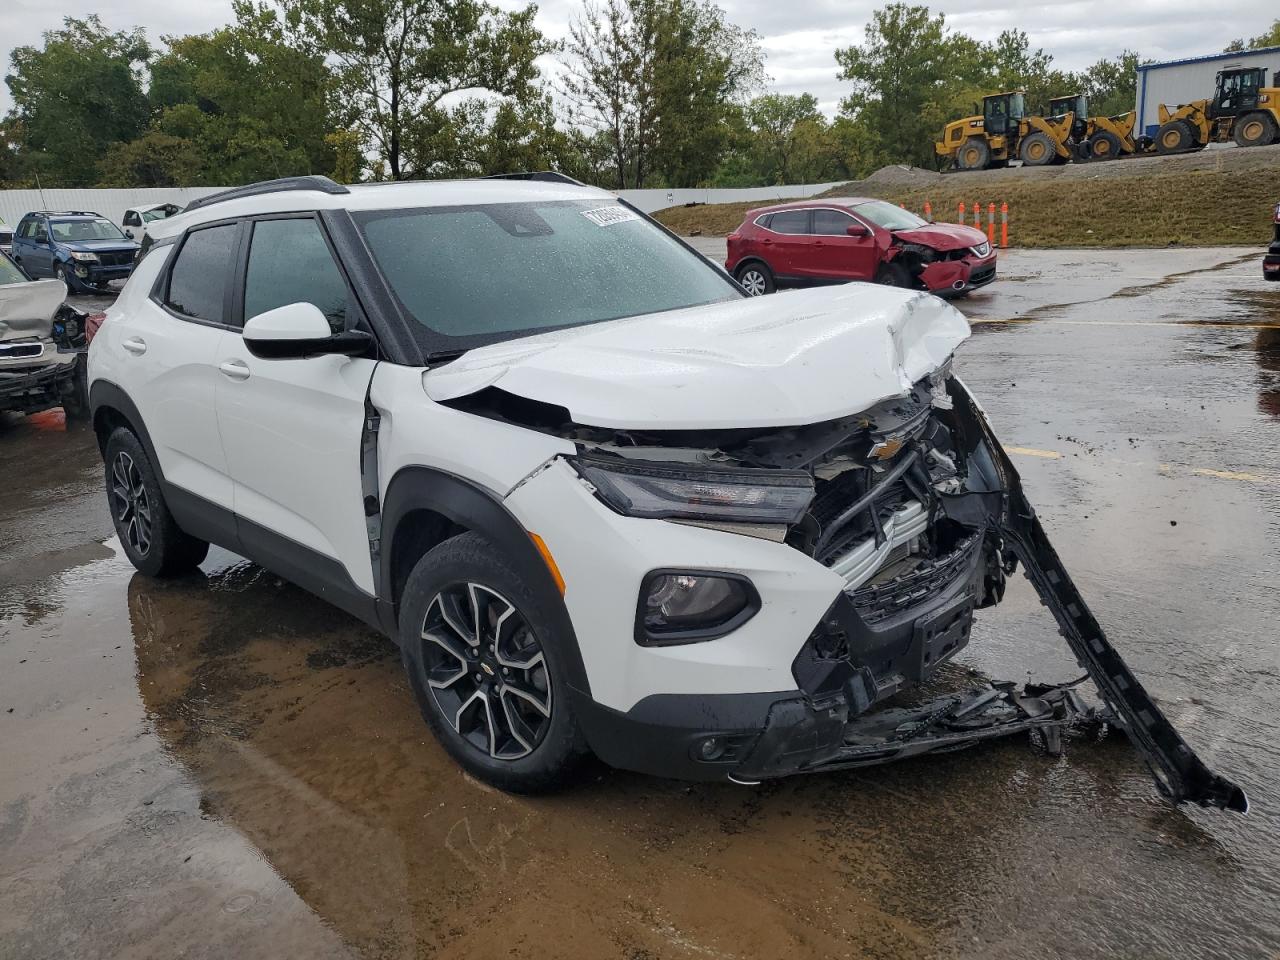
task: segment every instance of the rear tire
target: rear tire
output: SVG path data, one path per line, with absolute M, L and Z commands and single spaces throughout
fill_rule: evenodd
M 1114 134 L 1107 131 L 1100 131 L 1089 139 L 1090 159 L 1094 161 L 1105 161 L 1115 159 L 1119 157 L 1123 148 L 1120 139 Z
M 955 165 L 958 170 L 969 171 L 985 169 L 990 163 L 991 155 L 989 144 L 984 140 L 977 138 L 970 138 L 957 151 L 955 158 Z
M 450 755 L 470 774 L 498 788 L 515 793 L 537 793 L 560 787 L 569 779 L 588 751 L 572 709 L 563 645 L 573 640 L 556 635 L 548 599 L 536 593 L 509 563 L 502 551 L 477 533 L 464 533 L 439 544 L 419 560 L 406 582 L 400 607 L 399 635 L 403 661 L 423 718 Z
M 751 261 L 740 266 L 735 273 L 735 278 L 751 296 L 759 296 L 774 292 L 776 288 L 775 279 L 770 268 L 761 261 Z
M 1019 150 L 1019 156 L 1025 166 L 1044 166 L 1054 163 L 1057 158 L 1057 151 L 1052 139 L 1042 131 L 1035 131 L 1022 140 Z
M 190 572 L 205 560 L 210 544 L 182 532 L 168 510 L 157 476 L 142 445 L 130 429 L 120 426 L 109 436 L 104 453 L 106 486 L 113 522 L 126 556 L 142 574 L 160 578 L 175 576 Z
M 1168 122 L 1160 127 L 1155 138 L 1156 149 L 1158 153 L 1167 155 L 1186 151 L 1192 149 L 1196 144 L 1195 136 L 1190 125 L 1180 119 Z
M 1246 115 L 1238 119 L 1235 125 L 1233 138 L 1240 147 L 1269 145 L 1277 140 L 1277 131 L 1275 122 L 1270 115 L 1262 112 L 1254 112 Z

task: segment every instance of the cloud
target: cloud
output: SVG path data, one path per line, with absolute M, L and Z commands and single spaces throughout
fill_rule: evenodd
M 1110 0 L 1078 0 L 1024 6 L 1009 0 L 948 0 L 931 4 L 932 9 L 945 13 L 950 26 L 987 41 L 1008 27 L 1025 30 L 1033 44 L 1052 54 L 1058 67 L 1074 71 L 1130 47 L 1148 58 L 1162 60 L 1218 52 L 1233 38 L 1257 35 L 1266 29 L 1276 14 L 1255 0 L 1218 0 L 1208 17 L 1202 0 L 1135 0 L 1121 5 Z M 813 92 L 826 113 L 834 112 L 847 87 L 836 79 L 835 49 L 861 42 L 865 24 L 881 3 L 864 0 L 801 0 L 797 3 L 779 3 L 774 0 L 720 0 L 732 22 L 760 33 L 774 87 L 786 93 Z M 231 19 L 231 0 L 66 0 L 54 5 L 45 0 L 0 0 L 0 53 L 6 72 L 12 47 L 41 43 L 41 32 L 60 26 L 62 15 L 82 18 L 96 11 L 110 30 L 142 26 L 157 46 L 163 36 L 205 32 Z M 566 36 L 570 18 L 580 7 L 578 0 L 548 0 L 539 6 L 537 25 L 553 39 Z M 7 87 L 0 87 L 0 114 L 12 107 Z M 496 0 L 507 10 L 524 6 L 520 0 Z

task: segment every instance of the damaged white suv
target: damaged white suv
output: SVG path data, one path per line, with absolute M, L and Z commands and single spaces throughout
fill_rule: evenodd
M 1053 747 L 1070 724 L 1101 718 L 1126 730 L 1173 799 L 1240 807 L 1244 795 L 1199 762 L 1128 672 L 1084 607 L 1021 495 L 1016 474 L 949 364 L 969 326 L 953 307 L 924 293 L 862 284 L 752 299 L 723 271 L 618 198 L 553 174 L 347 188 L 316 176 L 260 184 L 205 198 L 148 231 L 151 243 L 90 347 L 90 399 L 120 544 L 138 569 L 158 577 L 190 570 L 216 542 L 317 593 L 396 639 L 424 717 L 453 756 L 473 774 L 509 790 L 537 790 L 559 782 L 588 751 L 619 767 L 684 778 L 753 781 L 805 771 L 871 764 L 1034 729 Z M 922 681 L 968 643 L 974 610 L 996 602 L 1021 559 L 1110 708 L 1088 710 L 1072 684 L 1027 690 L 998 684 L 886 708 L 885 699 Z

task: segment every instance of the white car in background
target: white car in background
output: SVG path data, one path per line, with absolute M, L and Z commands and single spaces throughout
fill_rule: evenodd
M 750 782 L 802 772 L 864 766 L 1037 729 L 1051 750 L 1071 723 L 1096 718 L 1074 687 L 991 684 L 906 705 L 894 695 L 925 682 L 969 642 L 974 610 L 999 603 L 1007 576 L 1021 562 L 1081 663 L 1171 799 L 1243 810 L 1241 789 L 1205 768 L 1105 640 L 1023 496 L 1016 471 L 950 363 L 970 327 L 953 307 L 925 292 L 858 283 L 758 299 L 666 229 L 616 197 L 553 173 L 348 188 L 318 176 L 256 184 L 195 200 L 183 215 L 154 226 L 150 244 L 90 345 L 90 404 L 104 460 L 107 495 L 123 553 L 148 576 L 178 576 L 203 562 L 211 541 L 257 561 L 383 631 L 399 644 L 411 687 L 438 740 L 472 774 L 507 790 L 532 791 L 558 784 L 587 751 L 618 767 L 693 780 Z
M 163 220 L 176 215 L 184 210 L 184 206 L 174 203 L 159 203 L 131 208 L 125 211 L 122 224 L 126 236 L 140 244 L 147 232 L 148 225 L 159 220 Z
M 14 233 L 14 229 L 5 223 L 4 219 L 0 217 L 0 254 L 11 254 L 12 250 L 12 244 Z

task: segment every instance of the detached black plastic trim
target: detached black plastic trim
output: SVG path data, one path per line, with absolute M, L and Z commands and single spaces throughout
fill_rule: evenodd
M 259 182 L 197 198 L 186 206 L 185 212 L 236 199 L 292 191 L 316 191 L 332 195 L 345 195 L 350 193 L 349 189 L 326 176 L 313 175 L 307 176 L 289 177 Z
M 658 647 L 684 645 L 718 639 L 728 635 L 742 626 L 755 616 L 761 608 L 762 602 L 758 591 L 750 579 L 740 574 L 715 570 L 679 568 L 660 568 L 649 571 L 643 578 L 637 599 L 637 608 L 635 624 L 635 639 L 638 645 L 649 647 Z M 653 581 L 660 576 L 689 576 L 721 579 L 737 582 L 744 586 L 746 594 L 746 605 L 731 618 L 719 624 L 705 628 L 655 633 L 649 632 L 644 623 L 646 600 Z

